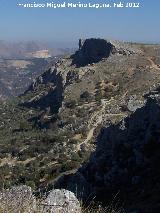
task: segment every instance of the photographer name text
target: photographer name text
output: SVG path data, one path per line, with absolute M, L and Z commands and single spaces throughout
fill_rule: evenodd
M 55 9 L 66 8 L 93 8 L 97 9 L 104 8 L 140 8 L 140 3 L 134 2 L 127 2 L 125 3 L 121 1 L 117 3 L 113 2 L 114 3 L 82 3 L 80 2 L 76 3 L 68 2 L 58 3 L 54 2 L 42 3 L 34 3 L 36 2 L 30 3 L 18 3 L 17 5 L 18 7 L 27 8 L 51 8 Z

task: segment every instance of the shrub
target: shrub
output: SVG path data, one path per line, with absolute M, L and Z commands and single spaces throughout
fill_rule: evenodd
M 34 190 L 35 190 L 36 186 L 35 187 L 35 182 L 33 181 L 26 181 L 26 185 L 29 186 Z
M 19 124 L 19 130 L 24 131 L 28 130 L 29 126 L 29 124 L 27 122 L 23 121 L 22 120 Z
M 64 163 L 63 163 L 61 167 L 61 172 L 63 172 L 78 168 L 80 165 L 80 163 L 76 161 L 69 161 Z
M 83 92 L 80 96 L 80 100 L 81 99 L 85 101 L 90 101 L 92 97 L 91 98 L 91 94 L 87 91 Z
M 77 103 L 76 100 L 71 100 L 67 102 L 66 101 L 65 106 L 68 108 L 74 109 L 75 108 Z
M 76 161 L 80 161 L 80 157 L 78 153 L 74 152 L 72 152 L 71 156 L 71 160 Z
M 100 102 L 103 97 L 102 91 L 99 90 L 99 92 L 98 90 L 95 96 L 95 100 L 98 102 Z

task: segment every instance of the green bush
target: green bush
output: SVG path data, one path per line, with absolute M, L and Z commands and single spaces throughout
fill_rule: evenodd
M 76 107 L 77 103 L 77 101 L 75 100 L 71 100 L 67 102 L 66 101 L 65 106 L 68 108 L 74 109 Z
M 95 99 L 97 102 L 100 102 L 103 97 L 102 90 L 101 92 L 100 90 L 96 92 Z
M 26 181 L 26 185 L 31 187 L 33 191 L 34 189 L 35 191 L 36 185 L 35 187 L 35 182 L 33 181 Z
M 92 98 L 91 94 L 87 91 L 83 92 L 80 96 L 80 99 L 86 101 L 88 101 L 89 102 Z
M 64 163 L 63 163 L 61 167 L 61 172 L 63 172 L 78 168 L 80 165 L 80 163 L 76 161 L 69 161 Z

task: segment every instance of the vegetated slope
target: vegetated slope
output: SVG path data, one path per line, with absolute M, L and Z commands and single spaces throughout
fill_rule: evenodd
M 95 140 L 99 133 L 102 127 L 117 124 L 126 117 L 130 115 L 138 108 L 142 107 L 145 102 L 144 95 L 158 86 L 160 78 L 159 67 L 159 56 L 160 46 L 134 44 L 111 41 L 109 42 L 102 39 L 86 39 L 82 44 L 77 52 L 70 57 L 65 57 L 57 62 L 55 66 L 52 66 L 34 81 L 27 91 L 21 97 L 14 101 L 3 104 L 0 108 L 0 112 L 1 116 L 0 121 L 0 156 L 1 160 L 0 164 L 1 186 L 7 186 L 17 184 L 28 184 L 34 188 L 46 186 L 48 184 L 52 186 L 54 181 L 66 174 L 75 173 L 82 163 L 86 162 L 89 158 L 90 154 L 96 147 Z M 102 50 L 103 48 L 107 51 Z

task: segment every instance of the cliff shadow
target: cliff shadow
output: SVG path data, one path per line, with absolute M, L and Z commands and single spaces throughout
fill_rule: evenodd
M 77 196 L 81 197 L 85 200 L 89 197 L 96 197 L 97 200 L 105 204 L 112 200 L 112 199 L 118 191 L 120 199 L 123 202 L 127 212 L 132 212 L 137 209 L 137 212 L 160 212 L 160 199 L 159 201 L 160 181 L 160 170 L 159 166 L 160 154 L 160 108 L 158 99 L 148 97 L 146 104 L 141 108 L 136 110 L 133 114 L 126 118 L 118 124 L 102 128 L 101 132 L 98 136 L 96 142 L 97 146 L 95 152 L 92 153 L 88 162 L 81 167 L 75 174 L 67 175 L 60 178 L 55 184 L 55 188 L 65 188 L 74 192 Z
M 50 69 L 45 72 L 33 82 L 29 88 L 24 94 L 20 96 L 22 99 L 22 101 L 24 97 L 24 101 L 26 99 L 28 100 L 26 101 L 25 101 L 19 105 L 21 106 L 29 108 L 33 108 L 41 110 L 46 110 L 50 109 L 50 112 L 55 114 L 58 113 L 59 109 L 62 105 L 64 88 L 63 81 L 63 77 L 58 73 L 56 67 L 53 71 Z M 30 91 L 32 95 L 29 101 Z M 25 98 L 26 95 L 27 98 Z
M 80 39 L 79 42 L 79 49 L 75 54 L 71 56 L 72 60 L 72 65 L 76 65 L 78 67 L 85 66 L 89 64 L 96 63 L 100 61 L 104 58 L 108 58 L 113 51 L 114 49 L 113 45 L 109 42 L 108 42 L 104 39 L 97 39 L 91 38 L 93 39 L 88 39 L 84 40 L 84 41 Z

